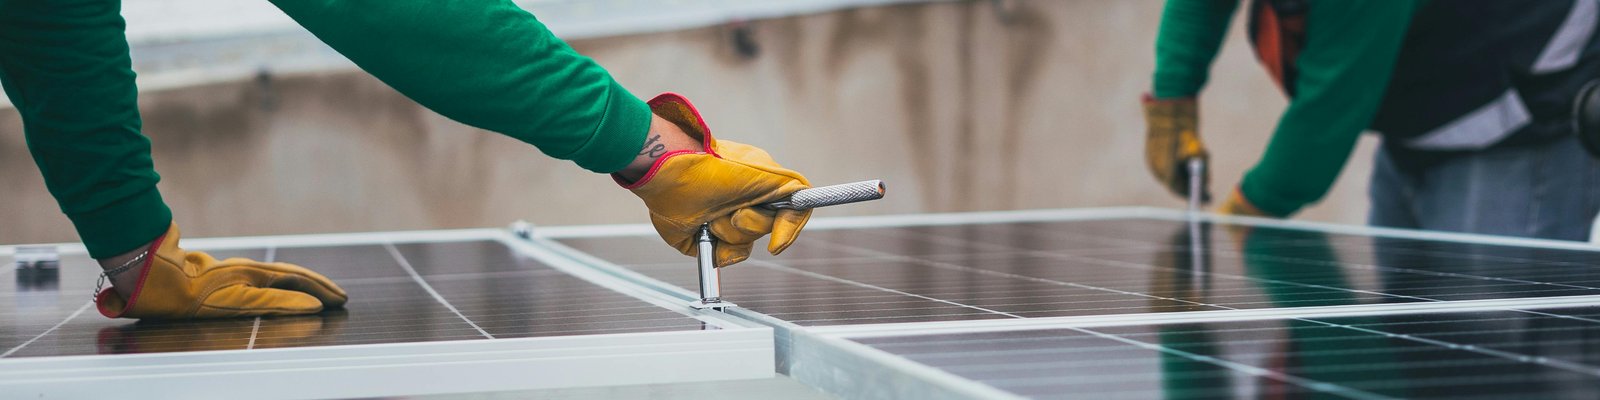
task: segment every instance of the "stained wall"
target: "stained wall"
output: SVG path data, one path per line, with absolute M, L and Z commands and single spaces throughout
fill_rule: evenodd
M 573 42 L 574 47 L 600 61 L 639 97 L 675 90 L 696 101 L 719 137 L 757 144 L 820 184 L 882 177 L 890 184 L 891 196 L 880 202 L 820 211 L 825 216 L 1136 205 L 1182 207 L 1149 179 L 1142 162 L 1143 123 L 1137 99 L 1148 87 L 1160 1 L 1026 0 L 998 3 L 986 1 L 900 5 L 750 22 L 754 56 L 739 53 L 730 26 Z M 189 237 L 501 226 L 518 218 L 545 225 L 646 222 L 643 205 L 607 178 L 543 156 L 531 146 L 434 115 L 360 71 L 326 71 L 141 93 L 146 133 L 153 138 L 162 189 Z M 1236 22 L 1202 101 L 1202 132 L 1214 156 L 1214 192 L 1225 193 L 1257 158 L 1285 102 L 1253 61 Z M 0 111 L 0 244 L 77 240 L 31 164 L 15 110 Z M 1367 138 L 1328 198 L 1299 218 L 1360 224 L 1373 139 Z

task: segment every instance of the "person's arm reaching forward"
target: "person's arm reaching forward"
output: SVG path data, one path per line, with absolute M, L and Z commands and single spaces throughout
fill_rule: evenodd
M 693 247 L 680 244 L 695 226 L 707 222 L 726 244 L 717 251 L 719 266 L 743 261 L 755 239 L 772 232 L 774 239 L 768 250 L 776 254 L 792 242 L 810 214 L 792 211 L 772 212 L 753 207 L 808 186 L 804 177 L 778 165 L 761 149 L 714 139 L 691 104 L 677 95 L 664 95 L 646 104 L 623 89 L 592 60 L 577 54 L 511 1 L 454 2 L 281 0 L 275 3 L 312 32 L 377 77 L 422 104 L 452 119 L 521 139 L 553 157 L 571 160 L 586 169 L 608 173 L 644 200 L 662 237 L 687 254 Z M 154 185 L 157 179 L 149 158 L 149 141 L 141 134 L 131 67 L 117 0 L 62 0 L 46 2 L 0 2 L 0 81 L 23 116 L 29 144 L 51 190 L 114 286 L 96 294 L 100 312 L 110 317 L 172 319 L 313 313 L 346 303 L 346 293 L 323 275 L 294 265 L 237 259 L 221 260 L 179 248 L 179 231 Z
M 1314 3 L 1308 12 L 1306 45 L 1298 58 L 1298 76 L 1293 97 L 1259 162 L 1243 178 L 1238 188 L 1222 211 L 1239 210 L 1243 213 L 1285 217 L 1325 195 L 1344 166 L 1361 132 L 1368 127 L 1381 104 L 1406 33 L 1417 6 L 1414 0 L 1348 0 Z
M 1171 194 L 1188 196 L 1188 173 L 1184 161 L 1197 158 L 1205 161 L 1209 156 L 1199 136 L 1197 96 L 1207 81 L 1209 69 L 1225 36 L 1232 13 L 1237 8 L 1238 0 L 1169 0 L 1164 9 L 1156 45 L 1156 66 L 1151 91 L 1143 99 L 1147 128 L 1145 159 L 1150 172 Z M 1202 188 L 1209 186 L 1209 170 L 1202 177 Z M 1202 199 L 1209 199 L 1209 193 L 1201 192 Z
M 616 173 L 618 181 L 643 199 L 662 238 L 685 254 L 695 253 L 690 238 L 700 224 L 711 223 L 712 230 L 725 245 L 718 248 L 717 265 L 727 266 L 746 259 L 751 243 L 770 232 L 774 237 L 768 250 L 775 254 L 790 245 L 809 216 L 809 211 L 767 211 L 754 206 L 810 186 L 802 175 L 781 167 L 762 149 L 712 138 L 708 127 L 687 99 L 671 94 L 659 96 L 647 105 L 630 94 L 594 61 L 577 53 L 547 30 L 535 17 L 508 0 L 453 2 L 402 0 L 368 1 L 330 0 L 273 0 L 274 4 L 318 37 L 371 74 L 421 104 L 445 116 L 476 127 L 499 132 L 534 145 L 550 156 L 571 160 L 594 172 Z

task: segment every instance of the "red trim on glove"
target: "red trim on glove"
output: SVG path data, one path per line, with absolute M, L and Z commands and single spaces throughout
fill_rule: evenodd
M 704 119 L 695 106 L 687 99 L 681 95 L 671 92 L 665 92 L 651 99 L 648 103 L 653 111 L 658 107 L 674 105 L 681 106 L 689 111 L 693 116 L 693 127 L 697 127 L 699 132 L 703 151 L 716 157 L 721 158 L 714 150 L 714 144 L 715 140 L 709 127 L 705 124 Z M 674 123 L 678 123 L 682 122 L 663 117 Z
M 653 113 L 675 124 L 686 123 L 693 123 L 689 128 L 697 131 L 688 133 L 692 136 L 697 133 L 702 144 L 702 151 L 677 150 L 666 153 L 655 161 L 645 175 L 637 181 L 629 182 L 616 173 L 612 174 L 614 181 L 625 189 L 631 190 L 642 186 L 650 181 L 654 177 L 666 160 L 675 156 L 687 154 L 708 154 L 718 158 L 722 158 L 715 150 L 715 140 L 697 108 L 683 96 L 673 92 L 665 92 L 647 101 Z M 676 121 L 677 111 L 686 110 L 692 115 L 692 121 Z M 655 110 L 674 107 L 673 114 L 663 115 Z
M 137 284 L 133 292 L 126 301 L 122 310 L 113 314 L 112 312 L 104 308 L 104 302 L 107 296 L 116 296 L 114 287 L 103 290 L 96 296 L 96 302 L 97 310 L 103 315 L 109 318 L 119 318 L 133 307 L 144 286 L 154 261 L 167 233 L 164 233 L 151 242 L 147 250 L 146 258 Z
M 652 179 L 666 160 L 677 155 L 690 154 L 702 154 L 704 153 L 688 150 L 677 150 L 665 154 L 654 162 L 651 167 L 643 177 L 637 181 L 631 183 L 627 182 L 618 174 L 612 174 L 614 181 L 625 189 L 631 190 L 642 186 Z

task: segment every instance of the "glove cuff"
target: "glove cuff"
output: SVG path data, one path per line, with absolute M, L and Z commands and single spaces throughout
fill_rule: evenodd
M 1242 187 L 1235 187 L 1227 206 L 1228 209 L 1221 211 L 1231 214 L 1248 216 L 1280 218 L 1284 216 L 1264 211 L 1257 206 L 1245 195 Z
M 688 99 L 681 95 L 671 92 L 666 92 L 656 96 L 647 102 L 654 114 L 676 125 L 692 138 L 702 142 L 702 152 L 717 158 L 722 158 L 716 151 L 716 141 L 701 115 Z M 655 161 L 643 177 L 631 183 L 616 173 L 611 174 L 615 182 L 625 189 L 631 190 L 643 186 L 652 179 L 668 159 L 679 155 L 700 153 L 695 151 L 679 150 L 666 153 Z
M 677 93 L 667 92 L 654 97 L 647 102 L 653 113 L 677 125 L 693 138 L 700 141 L 704 152 L 715 155 L 715 140 L 701 115 L 688 99 Z
M 152 270 L 154 261 L 158 258 L 157 254 L 166 243 L 168 236 L 176 237 L 177 228 L 175 224 L 149 244 L 137 283 L 129 297 L 125 300 L 118 296 L 114 287 L 104 289 L 95 295 L 95 301 L 98 311 L 103 315 L 109 318 L 119 318 L 125 316 L 129 310 L 133 309 Z
M 1197 103 L 1197 98 L 1193 96 L 1181 97 L 1176 97 L 1160 98 L 1156 97 L 1151 93 L 1147 92 L 1142 95 L 1141 100 L 1142 103 L 1151 104 L 1192 104 Z
M 1141 97 L 1141 102 L 1145 109 L 1148 118 L 1159 118 L 1183 122 L 1183 128 L 1193 131 L 1197 124 L 1198 110 L 1197 97 L 1157 98 L 1147 92 Z

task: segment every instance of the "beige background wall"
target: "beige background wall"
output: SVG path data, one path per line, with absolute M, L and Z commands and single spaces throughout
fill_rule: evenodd
M 821 216 L 1134 205 L 1182 207 L 1148 179 L 1141 158 L 1143 126 L 1137 99 L 1148 86 L 1160 1 L 1035 0 L 1013 2 L 1016 8 L 1002 16 L 988 1 L 893 6 L 753 22 L 759 56 L 747 59 L 735 54 L 727 27 L 582 41 L 573 46 L 605 64 L 622 83 L 643 98 L 668 89 L 694 98 L 719 136 L 767 147 L 780 160 L 822 184 L 883 177 L 892 191 L 884 202 L 819 211 Z M 645 222 L 643 206 L 607 178 L 543 156 L 528 145 L 447 120 L 421 108 L 360 71 L 339 71 L 144 93 L 140 102 L 167 198 L 190 237 L 500 226 L 519 218 L 546 225 Z M 1214 154 L 1215 192 L 1223 195 L 1256 158 L 1285 102 L 1253 61 L 1236 23 L 1203 101 L 1202 130 Z M 16 111 L 0 109 L 0 243 L 73 241 L 76 237 L 45 189 L 28 155 Z M 1328 199 L 1300 218 L 1360 224 L 1373 141 L 1367 138 Z

